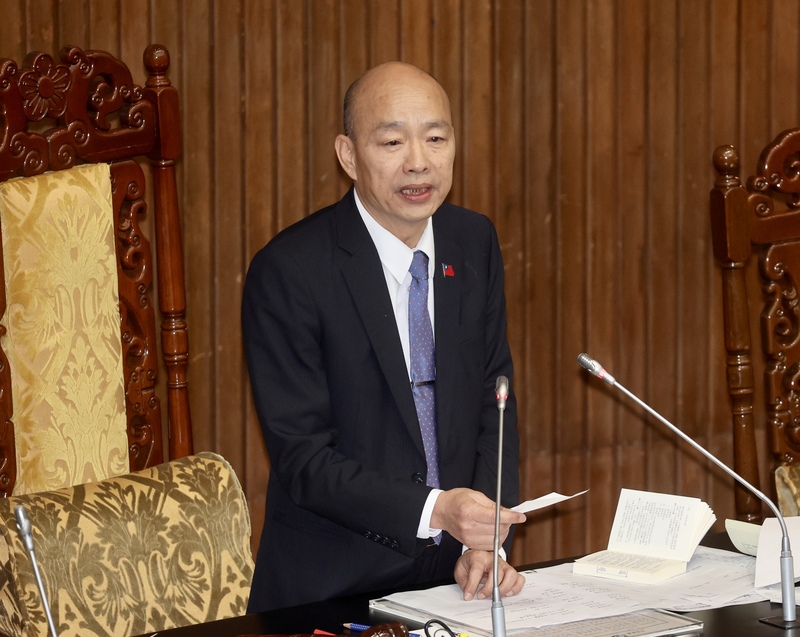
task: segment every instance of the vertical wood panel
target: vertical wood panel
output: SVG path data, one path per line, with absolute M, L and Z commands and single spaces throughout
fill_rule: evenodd
M 677 5 L 653 0 L 648 3 L 648 87 L 649 149 L 647 182 L 649 189 L 645 212 L 648 220 L 648 240 L 647 293 L 648 327 L 643 352 L 648 361 L 646 399 L 667 418 L 673 420 L 676 412 L 677 384 L 678 293 L 677 286 L 678 258 L 676 242 L 678 168 L 676 164 L 677 50 Z M 674 492 L 677 488 L 676 459 L 676 445 L 672 436 L 658 423 L 648 420 L 645 437 L 649 441 L 646 488 Z
M 339 179 L 339 173 L 332 142 L 342 127 L 340 114 L 341 108 L 339 70 L 336 54 L 339 48 L 337 40 L 326 36 L 330 32 L 338 33 L 338 8 L 333 0 L 312 3 L 314 10 L 310 15 L 309 38 L 310 45 L 309 52 L 308 89 L 310 109 L 310 121 L 308 138 L 309 152 L 309 169 L 308 182 L 310 206 L 315 210 L 325 206 L 341 197 L 343 192 Z
M 244 138 L 245 160 L 244 164 L 245 246 L 246 266 L 253 256 L 277 231 L 275 203 L 276 179 L 275 150 L 276 142 L 275 117 L 276 89 L 274 56 L 275 44 L 275 4 L 273 0 L 247 0 L 244 6 L 244 24 L 249 26 L 244 30 L 243 42 L 244 60 L 244 120 L 246 133 Z M 246 410 L 245 436 L 246 446 L 239 470 L 240 479 L 247 488 L 246 492 L 251 515 L 253 550 L 257 549 L 264 520 L 265 503 L 269 469 L 259 423 L 256 414 L 249 385 L 245 384 L 243 400 Z M 267 54 L 253 54 L 256 50 Z
M 794 0 L 230 0 L 0 0 L 0 55 L 20 60 L 32 48 L 56 55 L 63 44 L 108 49 L 126 59 L 138 81 L 145 80 L 140 55 L 154 40 L 170 48 L 171 78 L 181 94 L 184 153 L 179 166 L 188 295 L 192 398 L 196 448 L 218 450 L 229 458 L 243 482 L 252 513 L 255 549 L 261 527 L 269 461 L 253 409 L 242 355 L 238 308 L 245 267 L 256 250 L 279 230 L 340 196 L 348 184 L 334 157 L 333 139 L 341 127 L 341 101 L 347 85 L 370 65 L 402 58 L 433 72 L 450 94 L 457 134 L 455 181 L 449 200 L 490 215 L 497 227 L 506 265 L 509 336 L 515 360 L 522 452 L 520 467 L 523 497 L 591 488 L 584 499 L 533 516 L 517 533 L 512 561 L 517 564 L 596 549 L 605 544 L 620 486 L 696 494 L 709 502 L 720 520 L 733 514 L 732 486 L 633 406 L 582 372 L 574 359 L 582 349 L 597 357 L 624 384 L 730 462 L 732 455 L 721 330 L 719 275 L 710 254 L 707 205 L 713 147 L 723 143 L 738 144 L 744 173 L 752 172 L 759 149 L 780 130 L 800 124 L 800 5 Z M 762 450 L 767 436 L 761 419 L 757 433 Z
M 276 188 L 277 194 L 276 215 L 279 230 L 304 217 L 310 210 L 308 199 L 308 155 L 306 148 L 309 125 L 308 117 L 309 111 L 307 84 L 307 43 L 308 5 L 290 0 L 278 1 L 276 20 L 276 46 L 275 57 L 277 68 L 275 89 L 277 93 L 276 124 L 276 159 L 277 175 Z
M 173 29 L 181 25 L 184 32 L 183 56 L 179 57 L 180 66 L 171 73 L 172 80 L 180 85 L 184 147 L 181 162 L 182 215 L 187 287 L 187 321 L 189 329 L 190 369 L 190 383 L 203 391 L 190 391 L 193 422 L 206 421 L 206 425 L 196 425 L 195 446 L 202 449 L 205 444 L 214 449 L 220 430 L 224 431 L 224 424 L 213 422 L 210 416 L 216 412 L 214 388 L 218 385 L 215 372 L 217 344 L 215 340 L 214 236 L 215 230 L 214 191 L 215 187 L 214 138 L 199 131 L 214 131 L 213 79 L 213 3 L 208 0 L 192 2 L 192 9 L 182 17 L 178 14 L 163 15 L 159 12 L 177 9 L 162 2 L 154 2 L 154 24 L 158 24 L 156 38 L 167 38 L 167 25 L 172 24 Z M 180 28 L 168 37 L 174 40 Z M 222 188 L 231 188 L 234 184 L 224 184 Z
M 587 439 L 586 403 L 581 381 L 582 377 L 576 365 L 576 351 L 586 336 L 586 322 L 561 318 L 582 316 L 586 310 L 588 265 L 587 260 L 586 194 L 587 188 L 586 108 L 587 96 L 587 16 L 585 2 L 556 2 L 556 78 L 555 95 L 557 110 L 555 150 L 556 156 L 558 197 L 554 207 L 557 218 L 557 232 L 554 258 L 558 277 L 555 293 L 559 318 L 554 336 L 557 341 L 556 378 L 557 430 L 556 439 L 556 488 L 563 493 L 573 493 L 585 488 L 587 481 L 586 451 Z M 555 520 L 556 551 L 560 554 L 577 554 L 582 552 L 586 530 L 586 517 L 576 508 L 577 502 Z
M 617 3 L 619 37 L 617 41 L 617 58 L 619 82 L 617 127 L 619 138 L 618 170 L 615 180 L 618 185 L 617 220 L 619 231 L 619 295 L 614 311 L 618 321 L 618 376 L 635 395 L 646 395 L 647 371 L 652 367 L 643 344 L 647 343 L 648 317 L 647 299 L 649 286 L 647 244 L 649 218 L 647 202 L 650 191 L 648 180 L 648 161 L 650 149 L 648 143 L 648 76 L 647 43 L 649 31 L 641 26 L 649 23 L 648 4 L 641 2 L 627 2 L 623 0 Z M 640 412 L 626 407 L 616 409 L 617 445 L 615 452 L 617 488 L 607 495 L 612 499 L 617 497 L 619 487 L 641 488 L 647 465 L 646 433 Z
M 615 176 L 618 138 L 607 133 L 614 129 L 615 114 L 617 109 L 615 47 L 617 26 L 613 0 L 594 0 L 587 5 L 587 87 L 587 199 L 586 203 L 587 253 L 587 291 L 586 310 L 593 319 L 588 324 L 584 342 L 588 350 L 606 365 L 616 367 L 614 354 L 618 349 L 616 338 L 616 305 L 617 285 L 613 284 L 617 270 L 617 252 L 613 247 L 618 233 L 616 208 L 618 199 Z M 602 391 L 589 393 L 587 405 L 586 434 L 587 448 L 582 462 L 588 467 L 584 480 L 594 488 L 590 497 L 586 498 L 585 519 L 586 536 L 582 551 L 606 548 L 616 502 L 609 494 L 617 491 L 618 485 L 614 479 L 616 428 L 616 402 L 609 399 L 608 388 L 604 386 Z M 574 343 L 572 357 L 577 356 Z
M 553 97 L 555 86 L 555 0 L 537 0 L 525 5 L 524 85 L 525 151 L 525 190 L 520 212 L 525 222 L 524 293 L 521 307 L 508 302 L 509 321 L 522 324 L 525 338 L 521 350 L 515 352 L 515 367 L 521 442 L 521 486 L 525 498 L 556 490 L 555 461 L 555 435 L 558 428 L 558 411 L 555 387 L 556 381 L 557 286 L 556 245 L 558 222 L 554 204 L 556 189 L 555 139 L 556 105 Z M 520 549 L 511 556 L 519 564 L 541 560 L 556 552 L 552 515 L 548 512 L 534 516 L 518 531 L 515 540 Z
M 708 399 L 708 376 L 704 367 L 697 364 L 698 360 L 708 360 L 709 340 L 704 330 L 711 284 L 711 269 L 708 256 L 711 252 L 708 216 L 697 214 L 697 209 L 691 204 L 694 194 L 707 190 L 709 131 L 707 78 L 710 70 L 708 55 L 708 9 L 690 1 L 682 1 L 678 6 L 679 49 L 678 104 L 678 122 L 679 166 L 677 225 L 678 277 L 677 303 L 681 310 L 677 313 L 678 331 L 678 400 L 675 415 L 678 426 L 702 445 L 707 445 Z M 705 479 L 710 469 L 701 456 L 681 443 L 681 451 L 678 455 L 678 492 L 684 495 L 701 497 L 705 490 Z
M 214 352 L 214 422 L 221 424 L 214 437 L 214 445 L 224 457 L 240 457 L 246 447 L 244 440 L 246 430 L 243 426 L 229 427 L 224 425 L 225 421 L 245 423 L 244 388 L 247 383 L 242 349 L 226 339 L 231 327 L 239 325 L 244 273 L 247 266 L 242 231 L 245 226 L 243 159 L 245 152 L 244 136 L 245 132 L 241 115 L 242 96 L 244 92 L 242 62 L 244 55 L 242 48 L 243 7 L 241 1 L 228 0 L 224 3 L 213 3 L 213 93 L 214 131 L 213 162 L 215 184 L 213 190 L 213 255 L 215 290 L 213 301 L 215 311 L 213 341 L 218 344 Z

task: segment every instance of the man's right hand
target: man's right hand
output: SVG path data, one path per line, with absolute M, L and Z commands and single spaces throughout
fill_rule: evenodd
M 466 488 L 457 488 L 442 492 L 437 499 L 431 518 L 431 527 L 445 530 L 469 549 L 493 551 L 495 522 L 495 503 L 480 492 Z M 525 514 L 515 512 L 503 507 L 500 514 L 500 542 L 507 537 L 511 524 L 526 522 Z

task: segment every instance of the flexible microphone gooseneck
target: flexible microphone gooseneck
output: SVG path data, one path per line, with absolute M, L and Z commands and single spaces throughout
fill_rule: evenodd
M 17 527 L 24 545 L 30 557 L 36 581 L 41 597 L 50 631 L 53 637 L 57 637 L 58 634 L 55 627 L 45 589 L 38 566 L 34 551 L 34 545 L 31 531 L 32 529 L 31 523 L 24 505 L 20 504 L 15 507 L 15 514 Z
M 498 376 L 496 383 L 496 397 L 499 414 L 498 452 L 497 468 L 496 497 L 495 503 L 496 507 L 493 555 L 493 576 L 492 611 L 493 637 L 505 637 L 506 633 L 504 609 L 499 587 L 499 575 L 500 521 L 502 474 L 504 413 L 509 392 L 509 383 L 506 376 Z
M 777 507 L 766 495 L 700 445 L 619 383 L 596 361 L 584 352 L 577 357 L 580 365 L 597 377 L 621 391 L 724 471 L 766 503 L 780 523 L 782 534 L 782 544 L 780 562 L 783 615 L 763 618 L 759 621 L 786 629 L 800 627 L 800 622 L 796 622 L 796 609 L 793 560 L 787 527 L 784 519 Z

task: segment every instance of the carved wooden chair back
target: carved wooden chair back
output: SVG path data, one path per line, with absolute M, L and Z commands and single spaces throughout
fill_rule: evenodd
M 144 88 L 134 84 L 129 67 L 108 53 L 65 46 L 58 62 L 46 53 L 30 53 L 21 65 L 9 59 L 0 60 L 0 252 L 0 494 L 9 495 L 55 489 L 146 468 L 164 461 L 160 396 L 166 396 L 169 459 L 193 453 L 187 377 L 188 355 L 183 261 L 175 169 L 181 146 L 178 94 L 167 77 L 170 56 L 164 46 L 150 45 L 143 55 L 148 76 Z M 158 340 L 153 297 L 155 275 L 161 322 Z M 111 334 L 98 332 L 100 323 L 112 326 Z M 113 261 L 107 266 L 100 257 L 107 251 Z M 156 391 L 156 383 L 165 376 L 165 389 Z M 148 235 L 154 239 L 156 256 L 154 261 Z M 159 375 L 159 355 L 166 372 Z M 49 298 L 55 308 L 42 307 Z M 96 207 L 99 217 L 89 216 Z
M 715 184 L 709 196 L 714 257 L 722 268 L 724 329 L 728 391 L 730 396 L 734 441 L 734 463 L 736 471 L 759 489 L 759 460 L 756 447 L 755 428 L 759 421 L 754 414 L 764 414 L 767 431 L 770 469 L 793 465 L 800 457 L 800 311 L 798 292 L 800 269 L 800 128 L 783 132 L 762 151 L 754 174 L 741 183 L 738 153 L 733 146 L 720 146 L 714 151 Z M 751 339 L 752 304 L 758 304 L 760 311 L 760 338 L 764 361 L 763 404 L 753 405 L 756 385 Z M 737 484 L 736 513 L 741 520 L 760 521 L 762 513 L 761 502 Z M 757 255 L 758 276 L 763 293 L 760 298 L 748 298 L 747 267 L 753 254 Z M 772 488 L 762 489 L 771 496 Z

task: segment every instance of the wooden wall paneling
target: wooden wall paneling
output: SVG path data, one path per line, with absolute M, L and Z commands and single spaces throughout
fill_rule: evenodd
M 309 107 L 308 148 L 309 173 L 308 181 L 310 208 L 315 211 L 339 199 L 344 191 L 332 142 L 343 127 L 341 114 L 342 106 L 339 72 L 340 68 L 338 57 L 338 37 L 329 37 L 329 33 L 341 33 L 339 26 L 339 12 L 335 0 L 327 0 L 323 2 L 315 1 L 309 14 L 308 97 Z
M 338 75 L 339 79 L 339 87 L 336 93 L 337 103 L 334 113 L 337 117 L 338 132 L 343 132 L 342 115 L 342 101 L 346 91 L 352 82 L 371 66 L 368 42 L 364 35 L 372 30 L 371 13 L 367 4 L 361 0 L 343 0 L 339 4 L 339 27 L 340 33 L 336 57 L 340 67 Z M 342 183 L 346 184 L 347 180 L 343 170 L 339 169 Z
M 401 0 L 365 0 L 368 8 L 368 21 L 360 37 L 365 37 L 369 46 L 368 68 L 386 61 L 401 59 L 400 34 L 400 10 Z
M 90 18 L 89 5 L 83 0 L 65 0 L 57 4 L 56 12 L 58 33 L 57 38 L 60 47 L 68 44 L 72 44 L 84 48 L 89 48 L 90 37 L 89 28 L 92 23 Z M 121 57 L 129 62 L 132 58 Z M 54 49 L 53 54 L 58 53 Z M 141 57 L 141 50 L 138 57 Z M 119 24 L 115 24 L 115 29 Z
M 120 3 L 106 0 L 88 0 L 88 15 L 91 26 L 90 37 L 91 43 L 90 48 L 109 51 L 119 55 L 120 33 Z
M 457 203 L 491 216 L 493 201 L 490 180 L 485 177 L 495 171 L 494 164 L 493 126 L 496 116 L 493 101 L 492 20 L 491 8 L 486 1 L 466 2 L 462 5 L 463 37 L 463 55 L 464 83 L 461 103 L 459 107 L 463 131 L 460 156 L 456 160 L 462 162 L 463 200 Z
M 246 268 L 254 255 L 277 231 L 275 208 L 276 139 L 275 120 L 276 87 L 274 58 L 275 42 L 275 6 L 272 0 L 247 0 L 244 5 L 243 59 L 244 63 L 244 158 L 243 172 L 244 186 L 244 255 Z M 242 470 L 236 470 L 242 479 L 250 511 L 252 528 L 251 545 L 254 556 L 257 551 L 263 526 L 269 464 L 258 420 L 253 403 L 249 380 L 245 377 L 243 404 L 245 408 L 245 447 L 242 460 Z M 224 427 L 236 424 L 219 423 Z M 238 334 L 238 330 L 231 330 L 232 335 Z
M 675 424 L 705 447 L 708 442 L 708 400 L 709 392 L 707 368 L 702 363 L 708 360 L 709 341 L 705 322 L 708 310 L 711 281 L 709 259 L 711 252 L 709 218 L 697 212 L 708 207 L 708 165 L 709 128 L 707 79 L 710 71 L 708 33 L 709 11 L 707 5 L 701 6 L 691 2 L 681 2 L 678 6 L 678 131 L 677 178 L 678 206 L 676 210 L 678 287 L 678 392 L 679 398 L 675 415 Z M 680 451 L 677 456 L 680 494 L 699 497 L 704 495 L 710 473 L 709 466 L 702 456 L 675 438 Z
M 399 12 L 400 54 L 402 60 L 420 67 L 428 72 L 432 72 L 431 55 L 431 45 L 436 31 L 446 28 L 446 25 L 433 25 L 431 0 L 416 0 L 412 3 L 401 2 Z
M 53 4 L 48 0 L 25 0 L 25 39 L 23 47 L 23 54 L 34 50 L 47 52 L 55 56 L 58 52 L 58 46 L 56 40 L 56 33 L 57 17 L 53 10 Z
M 583 346 L 606 365 L 616 368 L 617 338 L 616 298 L 618 291 L 618 253 L 614 248 L 619 231 L 617 209 L 617 137 L 614 133 L 617 104 L 616 96 L 617 70 L 614 44 L 618 39 L 614 0 L 593 0 L 587 3 L 586 24 L 586 105 L 587 189 L 585 220 L 586 228 L 586 297 L 585 312 L 586 334 Z M 583 551 L 595 551 L 606 547 L 617 500 L 618 484 L 615 478 L 616 454 L 616 414 L 619 406 L 610 394 L 609 387 L 602 383 L 602 390 L 588 392 L 585 421 L 587 447 L 585 488 L 591 484 L 591 491 L 579 501 L 585 505 L 582 514 L 586 536 Z M 573 370 L 578 378 L 577 388 L 587 379 L 593 388 L 601 388 L 596 378 L 588 378 L 574 360 L 579 352 L 579 343 L 573 343 Z M 565 368 L 570 360 L 565 355 Z
M 107 49 L 128 61 L 137 81 L 144 82 L 141 53 L 149 42 L 162 42 L 171 52 L 170 79 L 180 90 L 185 150 L 178 167 L 184 234 L 196 448 L 221 451 L 235 466 L 249 499 L 257 548 L 269 463 L 253 408 L 241 350 L 239 301 L 245 268 L 255 251 L 279 230 L 339 197 L 349 183 L 336 162 L 332 140 L 341 129 L 341 101 L 345 88 L 370 65 L 403 58 L 431 71 L 450 94 L 457 135 L 455 178 L 450 200 L 486 213 L 495 221 L 505 257 L 510 338 L 516 363 L 515 389 L 519 398 L 523 497 L 590 487 L 588 498 L 535 515 L 517 532 L 512 559 L 516 564 L 599 548 L 606 540 L 619 486 L 698 494 L 722 517 L 733 508 L 732 486 L 625 399 L 587 376 L 575 363 L 577 352 L 586 349 L 628 387 L 729 461 L 732 455 L 722 341 L 719 273 L 708 250 L 707 194 L 712 180 L 710 154 L 719 143 L 737 143 L 745 176 L 753 170 L 759 149 L 782 129 L 799 124 L 800 6 L 793 0 L 672 0 L 560 2 L 553 0 L 203 0 L 1 0 L 0 55 L 21 61 L 34 48 L 56 55 L 64 44 Z M 756 433 L 765 458 L 766 430 L 761 421 Z M 762 463 L 763 487 L 772 489 L 768 462 Z M 748 274 L 752 294 L 761 295 L 754 271 Z M 760 353 L 754 352 L 757 375 L 761 375 Z
M 798 106 L 799 98 L 797 90 L 787 90 L 786 82 L 789 78 L 791 87 L 800 74 L 800 53 L 798 24 L 800 24 L 800 3 L 775 1 L 772 6 L 772 21 L 769 30 L 771 36 L 769 41 L 771 66 L 769 76 L 771 81 L 769 86 L 772 109 L 772 130 L 778 132 L 797 125 L 800 112 Z
M 245 131 L 241 114 L 244 68 L 242 63 L 245 53 L 242 47 L 243 9 L 241 0 L 228 0 L 212 5 L 213 35 L 213 83 L 212 87 L 214 144 L 213 149 L 213 209 L 212 220 L 214 243 L 213 255 L 214 307 L 213 340 L 218 344 L 214 353 L 213 417 L 216 428 L 214 440 L 215 448 L 226 458 L 240 458 L 246 446 L 244 426 L 228 427 L 225 422 L 244 423 L 244 401 L 249 387 L 238 328 L 241 318 L 241 301 L 245 270 L 249 262 L 242 251 L 243 241 L 242 232 L 245 227 L 243 165 Z
M 556 487 L 559 492 L 568 494 L 586 488 L 589 474 L 587 463 L 586 396 L 581 371 L 576 366 L 576 358 L 586 339 L 586 312 L 589 235 L 586 228 L 587 154 L 586 93 L 587 83 L 587 22 L 586 5 L 582 3 L 560 3 L 556 4 L 556 97 L 557 105 L 555 150 L 556 154 L 558 198 L 554 206 L 558 226 L 554 256 L 557 266 L 557 296 L 558 326 L 554 337 L 557 341 L 556 360 Z M 555 524 L 556 552 L 565 555 L 582 553 L 585 542 L 585 517 L 577 507 L 583 504 L 576 501 L 571 507 L 561 506 Z
M 649 169 L 647 178 L 651 185 L 647 204 L 648 226 L 648 331 L 642 351 L 648 360 L 646 394 L 643 398 L 668 419 L 675 420 L 677 392 L 677 270 L 676 221 L 678 176 L 676 161 L 677 54 L 676 5 L 657 1 L 648 3 L 648 101 Z M 660 424 L 649 419 L 645 429 L 648 442 L 647 479 L 639 485 L 622 485 L 673 492 L 678 488 L 676 469 L 676 444 L 673 436 Z
M 26 41 L 25 32 L 26 12 L 24 3 L 14 0 L 0 0 L 0 8 L 3 13 L 4 19 L 0 21 L 0 58 L 19 60 L 25 52 L 24 46 Z
M 739 71 L 741 75 L 742 125 L 740 151 L 746 157 L 758 157 L 761 148 L 779 132 L 771 130 L 771 93 L 768 89 L 768 84 L 771 78 L 771 65 L 769 59 L 769 43 L 772 38 L 770 14 L 771 3 L 751 3 L 743 0 L 740 4 L 740 34 L 741 66 Z M 751 172 L 755 162 L 743 165 Z
M 126 0 L 119 4 L 119 18 L 120 22 L 118 26 L 119 44 L 119 57 L 128 63 L 134 75 L 134 81 L 143 86 L 146 80 L 146 73 L 142 59 L 144 51 L 151 42 L 150 33 L 150 13 L 148 0 Z M 177 63 L 176 68 L 180 70 L 181 47 L 175 48 L 168 48 L 171 56 L 171 62 Z M 169 76 L 174 85 L 180 77 L 173 75 L 171 68 Z M 176 38 L 172 43 L 175 44 L 180 41 Z
M 181 14 L 174 3 L 153 3 L 153 38 L 157 41 L 167 38 L 174 44 L 173 48 L 166 42 L 171 58 L 170 76 L 179 89 L 183 140 L 183 153 L 178 167 L 179 189 L 183 196 L 181 214 L 183 230 L 190 365 L 189 379 L 195 450 L 215 449 L 219 425 L 215 421 L 216 356 L 218 344 L 215 339 L 215 248 L 214 244 L 215 184 L 214 136 L 202 133 L 215 132 L 213 42 L 213 1 L 197 0 L 191 4 L 191 10 Z
M 309 164 L 307 144 L 309 108 L 308 104 L 307 77 L 308 66 L 307 39 L 308 11 L 313 9 L 307 5 L 289 0 L 280 0 L 277 5 L 275 58 L 277 71 L 275 88 L 277 93 L 276 129 L 277 155 L 276 159 L 277 175 L 276 185 L 277 197 L 275 214 L 281 229 L 306 216 L 310 210 L 308 195 Z
M 524 498 L 556 491 L 554 454 L 556 430 L 558 426 L 556 395 L 554 389 L 556 383 L 557 283 L 557 270 L 555 240 L 557 236 L 555 135 L 556 103 L 553 97 L 555 82 L 555 3 L 551 0 L 537 0 L 525 4 L 524 18 L 525 34 L 523 57 L 523 92 L 525 186 L 520 212 L 523 218 L 525 232 L 523 311 L 515 317 L 522 322 L 524 341 L 515 361 L 521 443 L 520 479 Z M 512 560 L 519 564 L 535 562 L 555 553 L 555 536 L 552 511 L 529 516 L 528 522 L 517 532 Z
M 713 180 L 710 155 L 716 147 L 724 143 L 738 143 L 739 123 L 741 112 L 738 96 L 739 40 L 739 29 L 738 4 L 725 0 L 711 0 L 710 5 L 710 36 L 709 99 L 708 108 L 709 144 L 705 153 L 708 163 L 707 173 L 708 191 Z M 725 369 L 726 356 L 722 326 L 722 294 L 721 271 L 709 254 L 708 262 L 712 272 L 708 317 L 710 347 L 708 365 L 708 371 L 712 389 L 709 394 L 712 410 L 709 417 L 709 423 L 713 433 L 709 449 L 722 460 L 733 462 L 733 438 Z M 721 517 L 725 510 L 734 511 L 733 480 L 720 478 L 708 480 L 707 502 Z M 697 210 L 697 215 L 706 219 L 710 226 L 707 205 Z
M 494 130 L 496 151 L 493 171 L 487 171 L 484 180 L 495 195 L 491 210 L 484 211 L 493 217 L 504 259 L 506 304 L 509 309 L 507 333 L 516 364 L 513 382 L 518 406 L 528 402 L 528 384 L 520 366 L 522 350 L 525 338 L 524 321 L 526 293 L 524 256 L 526 252 L 525 217 L 523 205 L 525 184 L 526 152 L 524 131 L 526 123 L 523 80 L 524 62 L 519 52 L 524 50 L 525 27 L 523 6 L 515 4 L 493 6 L 494 42 L 493 66 L 494 87 L 493 94 L 495 118 Z M 521 480 L 520 502 L 549 492 L 530 492 Z M 528 423 L 522 413 L 518 413 L 518 431 L 523 439 Z M 525 540 L 515 538 L 516 545 Z
M 447 92 L 451 105 L 451 112 L 456 138 L 456 158 L 454 167 L 453 184 L 448 200 L 457 203 L 464 202 L 463 183 L 464 165 L 462 152 L 465 144 L 469 143 L 470 131 L 466 130 L 460 115 L 464 97 L 463 91 L 464 81 L 463 53 L 464 37 L 462 26 L 462 0 L 436 0 L 433 5 L 431 19 L 436 28 L 431 45 L 431 72 Z
M 653 368 L 644 348 L 648 331 L 648 305 L 649 289 L 647 245 L 649 221 L 648 196 L 651 191 L 647 161 L 649 154 L 648 139 L 649 133 L 647 111 L 648 87 L 648 4 L 641 2 L 618 2 L 617 9 L 618 116 L 615 127 L 618 132 L 617 209 L 619 240 L 618 275 L 619 294 L 614 312 L 617 322 L 619 353 L 611 373 L 636 395 L 645 396 L 648 371 Z M 615 415 L 617 430 L 616 463 L 615 468 L 617 487 L 642 488 L 647 464 L 646 425 L 641 411 L 627 403 L 619 403 Z
M 177 0 L 163 0 L 157 1 L 149 0 L 149 27 L 150 35 L 148 44 L 154 42 L 164 45 L 170 52 L 170 77 L 176 79 L 179 75 L 189 82 L 193 79 L 189 75 L 202 74 L 210 77 L 211 73 L 208 57 L 193 58 L 191 54 L 202 50 L 199 45 L 209 46 L 211 34 L 211 5 L 214 0 L 199 0 L 186 4 Z M 193 43 L 190 38 L 193 34 L 203 38 L 202 43 Z M 144 21 L 141 13 L 136 19 Z M 204 97 L 208 99 L 208 93 Z
M 754 173 L 761 149 L 780 131 L 773 130 L 772 101 L 774 94 L 769 88 L 770 82 L 774 80 L 770 61 L 771 41 L 773 37 L 772 22 L 772 9 L 774 2 L 752 4 L 742 0 L 739 6 L 739 85 L 739 98 L 741 105 L 741 116 L 737 147 L 740 155 L 741 177 L 745 179 Z M 754 411 L 758 433 L 757 440 L 766 441 L 766 419 L 763 408 L 765 399 L 762 387 L 764 364 L 760 338 L 760 317 L 755 308 L 750 317 L 753 348 L 752 355 L 754 376 L 758 380 L 754 396 Z M 760 469 L 761 473 L 760 487 L 767 493 L 774 494 L 774 478 L 766 473 L 771 466 L 766 445 L 762 446 Z M 757 265 L 754 260 L 750 265 L 748 275 L 748 293 L 752 299 L 762 299 L 762 292 L 757 273 Z

